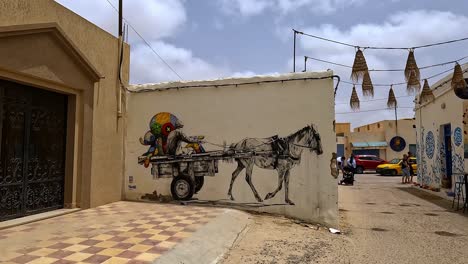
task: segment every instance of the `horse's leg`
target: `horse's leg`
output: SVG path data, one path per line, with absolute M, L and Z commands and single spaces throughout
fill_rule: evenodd
M 262 200 L 259 195 L 254 186 L 252 182 L 252 175 L 254 163 L 251 159 L 247 164 L 246 169 L 246 178 L 245 178 L 247 182 L 251 188 L 254 195 L 258 202 L 262 202 Z
M 282 189 L 283 182 L 285 174 L 285 171 L 281 169 L 279 169 L 277 170 L 278 174 L 278 185 L 275 191 L 273 192 L 268 193 L 265 198 L 265 200 L 273 198 L 277 193 L 279 191 Z
M 289 198 L 289 182 L 290 170 L 288 169 L 285 173 L 284 177 L 285 189 L 285 202 L 289 204 L 290 205 L 295 205 Z
M 243 164 L 238 160 L 238 166 L 232 174 L 232 176 L 229 189 L 228 192 L 228 196 L 230 196 L 230 199 L 233 200 L 234 200 L 232 193 L 233 184 L 235 180 L 242 170 L 245 168 Z

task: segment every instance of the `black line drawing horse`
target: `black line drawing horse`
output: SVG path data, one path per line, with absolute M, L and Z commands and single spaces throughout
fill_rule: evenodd
M 254 165 L 264 169 L 276 170 L 278 173 L 278 185 L 276 189 L 266 195 L 265 200 L 272 198 L 282 189 L 283 181 L 285 186 L 285 202 L 290 205 L 295 205 L 289 198 L 289 181 L 290 171 L 295 165 L 300 163 L 302 151 L 305 147 L 312 152 L 315 151 L 319 156 L 323 153 L 320 136 L 313 125 L 309 125 L 284 138 L 279 138 L 276 136 L 268 138 L 248 138 L 241 141 L 230 146 L 230 149 L 236 151 L 254 151 L 253 156 L 246 158 L 236 158 L 238 166 L 232 174 L 228 195 L 231 200 L 235 200 L 232 194 L 233 183 L 242 170 L 246 169 L 246 180 L 258 202 L 262 201 L 252 182 L 252 173 Z

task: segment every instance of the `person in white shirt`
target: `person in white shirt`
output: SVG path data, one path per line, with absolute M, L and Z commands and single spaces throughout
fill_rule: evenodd
M 344 169 L 345 166 L 343 165 L 346 163 L 346 159 L 343 155 L 342 157 L 338 157 L 337 159 L 337 163 L 338 167 L 337 165 L 338 174 L 339 176 L 339 174 L 340 169 L 343 173 Z

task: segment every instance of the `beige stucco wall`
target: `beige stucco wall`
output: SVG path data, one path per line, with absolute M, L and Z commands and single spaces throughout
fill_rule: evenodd
M 77 138 L 75 142 L 82 155 L 71 162 L 73 167 L 82 167 L 73 176 L 83 180 L 74 184 L 79 186 L 76 200 L 77 206 L 86 207 L 99 205 L 120 200 L 122 195 L 123 147 L 123 136 L 124 128 L 122 120 L 117 117 L 117 97 L 118 87 L 117 68 L 118 40 L 114 37 L 96 26 L 51 0 L 1 0 L 0 5 L 0 27 L 30 25 L 49 23 L 56 23 L 71 42 L 88 61 L 103 77 L 96 83 L 85 82 L 80 70 L 83 66 L 71 60 L 66 53 L 60 52 L 60 47 L 52 45 L 44 45 L 48 43 L 37 39 L 42 35 L 29 37 L 31 41 L 21 41 L 21 45 L 10 48 L 9 62 L 3 58 L 0 62 L 0 67 L 5 68 L 9 71 L 32 76 L 31 80 L 35 83 L 34 77 L 52 81 L 57 84 L 57 91 L 73 95 L 81 105 L 77 106 L 77 118 L 84 118 L 83 123 L 89 130 L 82 131 L 77 126 L 76 131 L 83 142 Z M 128 78 L 129 50 L 126 45 L 123 75 L 125 83 Z M 42 46 L 35 46 L 38 42 Z
M 350 144 L 350 143 L 351 123 L 336 123 L 335 128 L 335 129 L 337 136 L 337 144 L 343 144 L 345 148 L 344 152 L 346 157 L 350 157 L 352 150 Z M 343 134 L 343 136 L 342 136 L 338 134 Z
M 283 214 L 311 221 L 325 222 L 331 224 L 337 224 L 337 181 L 331 176 L 330 163 L 332 152 L 336 152 L 336 138 L 333 130 L 334 110 L 333 83 L 332 79 L 314 80 L 302 80 L 219 87 L 214 86 L 225 83 L 240 83 L 312 77 L 321 77 L 332 76 L 331 71 L 321 73 L 302 73 L 269 77 L 259 77 L 187 83 L 193 85 L 206 84 L 210 87 L 135 93 L 128 94 L 127 116 L 128 124 L 126 139 L 126 188 L 128 184 L 129 176 L 133 176 L 136 189 L 125 189 L 126 200 L 139 200 L 145 193 L 151 193 L 155 190 L 162 194 L 170 194 L 170 179 L 153 179 L 149 169 L 137 164 L 137 157 L 148 150 L 147 146 L 140 145 L 139 139 L 147 131 L 150 119 L 158 112 L 171 112 L 184 122 L 184 132 L 188 135 L 204 135 L 207 141 L 220 144 L 227 143 L 235 143 L 247 137 L 265 138 L 275 135 L 286 136 L 312 123 L 316 125 L 320 134 L 324 153 L 320 156 L 307 150 L 303 152 L 301 164 L 292 169 L 290 180 L 290 198 L 296 205 L 283 205 L 262 207 L 257 210 Z M 220 162 L 219 173 L 214 177 L 205 177 L 205 185 L 196 197 L 202 200 L 215 200 L 228 199 L 227 193 L 232 173 L 236 167 L 236 163 Z M 253 182 L 262 198 L 277 187 L 278 177 L 276 172 L 255 167 L 253 173 Z M 245 171 L 240 174 L 234 185 L 233 193 L 237 203 L 249 203 L 256 202 L 251 190 L 244 178 Z M 272 200 L 264 201 L 265 205 L 284 204 L 284 188 Z M 172 83 L 146 86 L 146 88 L 155 89 L 187 84 Z M 206 150 L 217 150 L 220 148 L 205 144 Z
M 451 124 L 452 158 L 452 169 L 453 173 L 462 173 L 465 171 L 464 148 L 463 142 L 465 141 L 463 118 L 464 109 L 463 105 L 464 101 L 456 96 L 450 86 L 451 74 L 430 87 L 432 88 L 447 81 L 444 85 L 434 90 L 435 100 L 417 107 L 416 116 L 416 125 L 419 157 L 418 164 L 418 183 L 436 188 L 441 187 L 442 178 L 446 177 L 445 166 L 445 152 L 442 138 L 443 130 L 442 125 Z M 459 127 L 461 131 L 461 145 L 455 144 L 455 139 L 454 132 Z M 434 144 L 428 144 L 428 134 L 431 132 L 434 138 Z M 433 156 L 427 155 L 432 151 L 434 152 Z M 465 78 L 468 78 L 468 74 L 465 73 Z

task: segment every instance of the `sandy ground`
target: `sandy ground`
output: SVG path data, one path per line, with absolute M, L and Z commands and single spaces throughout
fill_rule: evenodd
M 331 234 L 324 226 L 317 230 L 317 226 L 306 227 L 284 217 L 265 215 L 256 215 L 254 223 L 245 232 L 225 257 L 222 263 L 226 264 L 243 263 L 425 263 L 468 263 L 468 213 L 455 212 L 450 208 L 451 203 L 408 186 L 399 184 L 400 177 L 384 177 L 366 174 L 356 176 L 356 186 L 339 186 L 340 229 L 344 232 L 340 235 Z
M 262 215 L 254 215 L 254 222 L 245 232 L 242 238 L 224 258 L 223 264 L 254 263 L 258 264 L 283 263 L 332 263 L 341 263 L 335 261 L 338 251 L 346 239 L 344 236 L 336 235 L 331 235 L 326 228 L 315 225 L 305 225 L 296 223 L 292 220 L 280 216 Z

